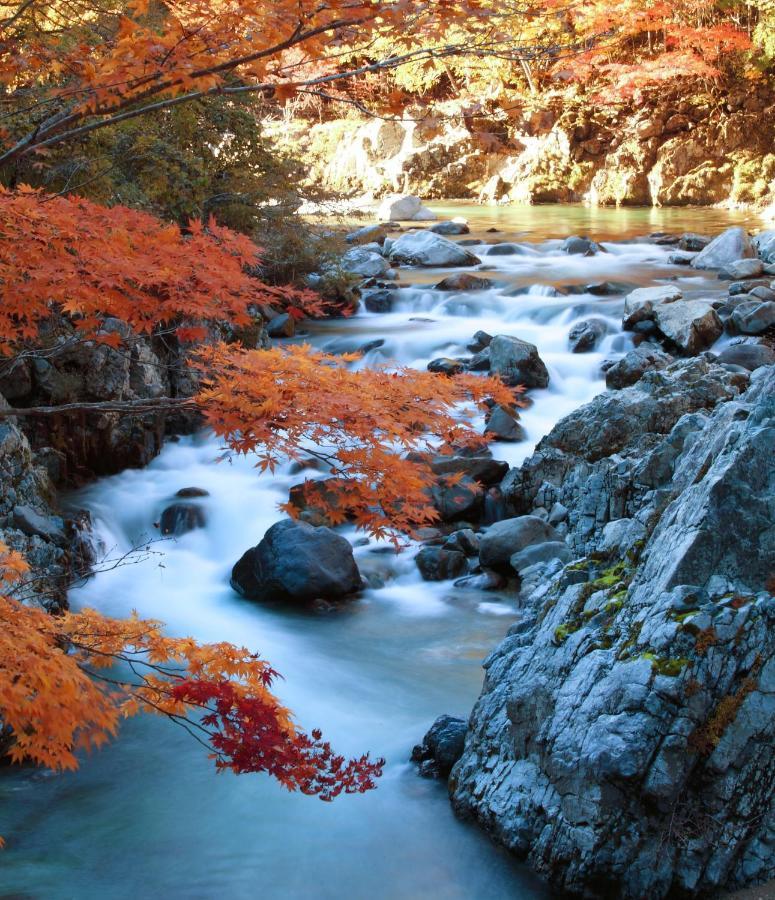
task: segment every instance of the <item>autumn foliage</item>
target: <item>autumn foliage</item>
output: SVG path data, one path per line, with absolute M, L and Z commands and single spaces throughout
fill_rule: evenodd
M 26 606 L 8 596 L 15 582 L 27 571 L 23 559 L 0 544 L 0 711 L 4 725 L 15 734 L 9 757 L 16 762 L 30 761 L 59 771 L 78 768 L 77 751 L 97 748 L 116 733 L 121 719 L 146 710 L 182 723 L 208 746 L 217 768 L 241 773 L 265 771 L 286 787 L 329 800 L 343 792 L 362 792 L 374 786 L 384 763 L 364 757 L 348 761 L 336 755 L 317 730 L 308 735 L 298 730 L 288 712 L 270 690 L 277 673 L 254 653 L 227 643 L 201 644 L 189 638 L 171 638 L 163 634 L 161 623 L 135 617 L 119 621 L 90 610 L 53 617 L 39 609 Z
M 329 520 L 337 524 L 349 519 L 377 537 L 393 536 L 433 522 L 437 517 L 427 494 L 434 478 L 421 455 L 483 445 L 483 439 L 463 414 L 465 403 L 475 402 L 469 414 L 489 399 L 513 405 L 516 395 L 499 380 L 471 375 L 449 378 L 409 369 L 381 368 L 355 371 L 347 366 L 358 356 L 331 357 L 305 346 L 251 352 L 222 346 L 203 352 L 201 364 L 210 373 L 207 384 L 198 397 L 209 425 L 236 452 L 257 455 L 260 470 L 273 469 L 280 461 L 315 458 L 323 462 L 333 477 L 324 482 L 329 495 L 325 503 Z M 317 495 L 315 481 L 307 485 L 311 496 Z M 293 516 L 298 511 L 290 503 L 284 509 Z

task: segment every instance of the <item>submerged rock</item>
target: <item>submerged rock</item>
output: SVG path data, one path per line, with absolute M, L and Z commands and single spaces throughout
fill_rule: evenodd
M 362 581 L 349 542 L 327 527 L 314 527 L 304 522 L 284 520 L 272 526 L 257 546 L 248 550 L 234 566 L 231 577 L 231 586 L 244 597 L 264 601 L 280 601 L 305 604 L 318 599 L 337 601 L 349 598 L 361 589 Z
M 600 246 L 586 237 L 572 236 L 568 236 L 563 242 L 561 246 L 561 250 L 570 255 L 592 256 L 601 250 Z
M 429 231 L 438 234 L 446 236 L 453 236 L 466 234 L 470 233 L 470 229 L 467 223 L 458 221 L 442 221 L 429 227 Z
M 164 509 L 160 518 L 160 531 L 163 536 L 173 536 L 177 537 L 196 529 L 203 528 L 206 523 L 204 511 L 200 505 L 191 503 L 175 503 Z
M 470 273 L 457 273 L 447 277 L 435 285 L 435 290 L 446 291 L 474 291 L 490 289 L 494 283 L 489 279 L 476 276 Z

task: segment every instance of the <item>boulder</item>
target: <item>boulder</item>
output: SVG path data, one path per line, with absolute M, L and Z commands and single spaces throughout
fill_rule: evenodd
M 759 335 L 775 325 L 775 302 L 760 302 L 756 300 L 741 302 L 732 312 L 730 324 L 734 326 L 733 330 L 740 334 L 753 335 Z
M 175 503 L 164 509 L 160 518 L 160 533 L 166 537 L 173 536 L 177 537 L 199 528 L 203 528 L 206 524 L 204 511 L 200 505 L 191 503 Z
M 421 221 L 419 222 L 435 221 L 438 217 L 434 212 L 425 206 L 422 206 L 412 217 L 411 221 Z
M 707 301 L 698 300 L 659 304 L 654 311 L 655 321 L 661 333 L 685 354 L 694 355 L 711 346 L 723 334 L 723 325 L 717 313 Z
M 390 247 L 390 260 L 394 263 L 427 267 L 447 267 L 472 266 L 480 264 L 481 260 L 470 252 L 444 237 L 427 231 L 405 233 Z
M 492 245 L 487 249 L 486 256 L 504 256 L 527 255 L 531 252 L 526 248 L 518 244 L 509 242 L 503 242 Z
M 372 245 L 362 245 L 347 251 L 342 258 L 342 268 L 347 272 L 369 278 L 382 276 L 389 270 L 390 264 L 377 249 L 373 249 Z
M 502 405 L 498 405 L 490 412 L 483 434 L 488 435 L 496 440 L 508 442 L 519 442 L 527 439 L 527 433 L 519 421 L 519 417 L 516 411 Z
M 387 221 L 412 220 L 415 215 L 422 209 L 422 203 L 419 197 L 411 196 L 395 197 L 386 198 L 379 207 L 377 214 L 377 218 L 382 221 Z
M 334 601 L 348 598 L 361 589 L 361 578 L 348 541 L 327 527 L 315 527 L 303 522 L 282 520 L 271 527 L 257 546 L 248 550 L 232 569 L 231 586 L 244 597 L 264 601 L 281 601 L 303 604 L 318 599 Z
M 527 547 L 551 541 L 562 542 L 562 537 L 549 523 L 534 515 L 526 515 L 500 521 L 490 526 L 481 539 L 479 556 L 481 565 L 499 571 L 510 567 L 510 561 L 512 556 Z
M 694 252 L 699 252 L 705 249 L 711 242 L 711 238 L 706 236 L 695 233 L 688 232 L 682 234 L 678 242 L 678 246 L 680 250 Z
M 668 263 L 672 265 L 683 266 L 690 266 L 694 258 L 694 254 L 687 252 L 673 252 L 668 257 Z
M 750 292 L 749 292 L 751 296 L 763 301 L 770 302 L 775 302 L 775 290 L 772 286 L 768 287 L 760 285 L 752 288 Z
M 673 303 L 683 299 L 683 292 L 674 285 L 664 285 L 637 289 L 628 294 L 625 298 L 624 315 L 622 325 L 624 329 L 631 330 L 639 322 L 653 319 L 655 307 L 668 303 Z
M 568 339 L 571 352 L 576 353 L 583 353 L 593 351 L 607 333 L 608 329 L 606 322 L 600 319 L 588 319 L 576 323 L 570 330 Z
M 364 301 L 365 308 L 370 312 L 381 313 L 386 313 L 391 311 L 397 298 L 396 291 L 384 289 L 379 289 L 370 292 L 365 296 Z
M 726 347 L 717 358 L 717 363 L 738 366 L 753 371 L 762 366 L 775 365 L 775 350 L 763 344 L 737 344 Z
M 431 361 L 426 365 L 429 372 L 442 374 L 450 376 L 462 372 L 466 368 L 466 364 L 462 360 L 446 357 L 441 357 Z
M 468 456 L 440 455 L 431 460 L 431 469 L 435 474 L 440 476 L 461 473 L 484 485 L 491 485 L 499 483 L 508 471 L 509 467 L 507 462 L 495 459 L 490 456 Z
M 480 352 L 489 346 L 492 340 L 492 336 L 481 330 L 474 334 L 471 342 L 467 345 L 467 349 L 474 353 Z
M 763 262 L 757 258 L 748 258 L 734 261 L 726 266 L 719 274 L 719 278 L 725 278 L 731 280 L 751 279 L 761 275 L 763 268 Z
M 447 522 L 462 520 L 477 521 L 481 515 L 484 502 L 484 491 L 480 484 L 470 477 L 465 475 L 454 483 L 449 483 L 442 477 L 440 481 L 431 488 L 431 496 L 433 504 L 439 513 L 441 520 Z
M 571 255 L 593 256 L 601 249 L 599 245 L 585 237 L 575 236 L 569 236 L 563 242 L 560 249 L 564 252 Z
M 422 744 L 415 747 L 412 753 L 413 761 L 420 763 L 420 773 L 426 777 L 446 778 L 455 764 L 462 755 L 464 748 L 467 726 L 465 720 L 447 715 L 438 718 L 424 737 Z
M 415 558 L 416 564 L 424 581 L 441 581 L 457 578 L 464 574 L 468 571 L 468 563 L 465 554 L 461 551 L 432 546 L 422 548 Z
M 743 280 L 730 283 L 728 287 L 728 292 L 730 296 L 734 296 L 747 293 L 757 287 L 769 287 L 769 281 L 765 279 L 761 279 L 759 280 Z
M 284 338 L 293 337 L 295 333 L 295 320 L 289 313 L 284 313 L 275 317 L 268 322 L 266 328 L 266 332 L 270 338 Z
M 510 566 L 518 574 L 531 566 L 548 563 L 558 559 L 562 564 L 570 562 L 573 557 L 572 553 L 563 541 L 548 541 L 544 543 L 530 545 L 510 556 Z
M 450 275 L 435 285 L 435 290 L 446 291 L 474 291 L 490 289 L 494 283 L 489 279 L 476 276 L 470 273 L 463 272 Z
M 430 226 L 429 230 L 434 233 L 446 236 L 451 236 L 462 235 L 470 233 L 470 229 L 467 223 L 456 221 L 442 221 Z
M 730 264 L 738 260 L 755 257 L 756 252 L 747 233 L 744 228 L 738 226 L 728 229 L 711 241 L 693 260 L 692 267 L 700 269 L 725 269 Z
M 508 385 L 522 385 L 528 388 L 547 388 L 549 381 L 549 373 L 544 363 L 539 356 L 535 345 L 508 335 L 496 335 L 489 344 L 490 354 L 490 369 L 493 375 L 498 375 Z
M 472 356 L 466 363 L 466 368 L 468 371 L 481 372 L 489 371 L 491 362 L 490 357 L 490 350 L 488 346 Z
M 175 496 L 182 498 L 199 498 L 209 496 L 209 492 L 205 489 L 193 486 L 182 488 L 176 492 Z
M 672 356 L 652 344 L 644 343 L 628 352 L 625 356 L 609 365 L 604 364 L 604 368 L 607 388 L 620 389 L 635 384 L 647 371 L 663 369 L 673 362 Z
M 445 550 L 453 550 L 463 553 L 466 557 L 473 556 L 478 556 L 480 541 L 479 537 L 471 528 L 465 528 L 454 532 L 448 536 L 443 545 Z

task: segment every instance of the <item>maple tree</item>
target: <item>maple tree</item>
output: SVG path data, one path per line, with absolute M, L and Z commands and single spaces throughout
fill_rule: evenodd
M 0 709 L 4 725 L 12 729 L 14 737 L 9 756 L 13 762 L 30 761 L 59 771 L 78 768 L 77 751 L 97 748 L 116 733 L 121 719 L 148 710 L 182 724 L 209 748 L 217 769 L 238 772 L 267 772 L 287 788 L 330 800 L 341 793 L 363 792 L 372 788 L 385 762 L 364 756 L 347 761 L 336 755 L 317 729 L 308 735 L 297 728 L 289 712 L 270 691 L 278 673 L 254 653 L 227 643 L 201 644 L 189 638 L 166 637 L 159 622 L 136 617 L 119 621 L 88 609 L 55 617 L 11 598 L 14 583 L 28 570 L 25 561 L 0 543 Z

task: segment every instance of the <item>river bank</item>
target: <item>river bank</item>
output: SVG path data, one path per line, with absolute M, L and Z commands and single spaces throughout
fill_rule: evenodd
M 151 465 L 112 476 L 69 498 L 71 508 L 89 508 L 104 546 L 120 552 L 154 535 L 153 524 L 180 487 L 206 488 L 206 526 L 164 544 L 161 557 L 100 575 L 71 595 L 71 602 L 125 615 L 131 609 L 166 620 L 172 632 L 255 644 L 289 677 L 280 694 L 305 722 L 320 723 L 343 750 L 369 748 L 388 757 L 388 772 L 379 792 L 329 807 L 285 795 L 262 779 L 213 779 L 197 748 L 148 719 L 132 722 L 123 738 L 73 775 L 55 779 L 30 775 L 2 782 L 11 840 L 2 881 L 8 891 L 37 891 L 42 896 L 101 896 L 110 869 L 112 896 L 137 896 L 138 891 L 190 897 L 225 889 L 230 895 L 309 896 L 309 883 L 321 885 L 315 896 L 341 896 L 341 884 L 352 885 L 352 896 L 543 896 L 544 889 L 522 868 L 451 817 L 440 785 L 417 780 L 408 758 L 410 747 L 439 712 L 465 717 L 480 688 L 480 660 L 516 621 L 523 636 L 539 604 L 512 586 L 495 592 L 420 579 L 411 551 L 397 558 L 375 543 L 356 547 L 357 563 L 371 585 L 357 604 L 325 618 L 240 601 L 227 584 L 232 563 L 278 518 L 276 507 L 305 473 L 289 470 L 259 478 L 248 462 L 216 467 L 217 443 L 200 436 L 167 443 Z M 621 330 L 624 294 L 656 283 L 680 286 L 687 300 L 703 295 L 723 303 L 729 288 L 713 271 L 689 270 L 668 261 L 675 248 L 634 238 L 662 230 L 717 232 L 739 220 L 722 213 L 691 211 L 682 222 L 675 211 L 605 211 L 604 222 L 578 207 L 492 210 L 474 224 L 469 250 L 484 259 L 480 273 L 495 283 L 484 291 L 447 293 L 434 287 L 450 270 L 399 268 L 398 296 L 389 313 L 363 311 L 349 319 L 308 324 L 306 339 L 331 352 L 381 340 L 363 359 L 363 366 L 390 359 L 420 368 L 440 357 L 469 356 L 466 347 L 476 331 L 518 335 L 536 345 L 550 375 L 548 387 L 531 390 L 532 405 L 519 417 L 526 439 L 494 445 L 494 456 L 509 461 L 513 473 L 534 470 L 539 487 L 546 474 L 534 463 L 518 468 L 567 414 L 573 430 L 584 431 L 572 414 L 606 389 L 601 362 L 621 358 L 633 348 L 633 334 Z M 683 446 L 661 447 L 684 412 L 698 429 L 716 405 L 732 410 L 749 377 L 702 360 L 679 359 L 673 376 L 652 375 L 656 402 L 668 410 L 645 442 L 664 457 L 659 477 L 669 477 Z M 608 332 L 590 353 L 572 354 L 567 342 L 572 326 L 591 317 L 606 321 Z M 481 736 L 502 752 L 489 733 L 484 699 L 461 771 L 489 771 L 472 757 L 484 753 Z M 569 489 L 565 537 L 577 551 L 584 492 Z M 561 247 L 563 237 L 585 232 L 607 250 L 589 257 L 569 255 Z M 572 489 L 591 477 L 587 460 L 574 461 L 565 475 Z M 512 514 L 547 510 L 548 494 L 537 505 L 524 487 Z M 607 281 L 624 286 L 608 297 L 568 289 Z M 586 542 L 598 541 L 617 506 L 607 504 Z M 476 813 L 483 820 L 493 813 L 492 778 Z M 488 257 L 491 245 L 518 243 L 526 252 Z M 455 802 L 475 806 L 462 779 Z M 697 381 L 719 387 L 692 401 Z M 546 660 L 574 646 L 563 640 L 563 649 L 541 651 Z M 670 228 L 660 228 L 653 215 L 670 215 Z M 646 448 L 637 446 L 631 453 L 642 463 Z M 307 835 L 306 853 L 299 853 L 299 834 Z M 563 623 L 551 621 L 548 642 Z M 438 212 L 469 212 L 445 207 Z

